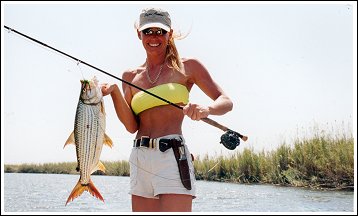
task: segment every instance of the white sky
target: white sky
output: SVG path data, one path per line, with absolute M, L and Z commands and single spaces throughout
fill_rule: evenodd
M 246 147 L 251 147 L 255 150 L 271 150 L 284 142 L 291 144 L 294 138 L 313 135 L 316 125 L 321 130 L 347 131 L 356 133 L 356 93 L 357 89 L 356 74 L 356 19 L 356 2 L 325 3 L 265 4 L 252 3 L 220 4 L 179 4 L 117 3 L 79 4 L 7 3 L 1 2 L 1 23 L 99 68 L 119 77 L 125 69 L 135 67 L 144 62 L 145 52 L 133 26 L 142 9 L 153 5 L 167 9 L 171 15 L 174 29 L 190 33 L 186 39 L 175 42 L 181 57 L 195 57 L 203 63 L 217 82 L 234 102 L 234 110 L 223 116 L 209 116 L 214 120 L 249 137 L 248 141 L 242 143 L 235 151 L 241 151 Z M 74 145 L 63 149 L 64 143 L 73 129 L 75 112 L 79 96 L 81 73 L 87 78 L 96 75 L 100 82 L 121 82 L 84 65 L 77 66 L 77 62 L 14 33 L 9 33 L 5 28 L 1 31 L 2 133 L 1 140 L 2 164 L 76 161 Z M 183 132 L 190 149 L 194 155 L 213 155 L 234 153 L 219 144 L 220 137 L 224 132 L 210 125 L 185 118 Z M 116 116 L 111 98 L 105 97 L 107 116 L 107 133 L 115 143 L 113 149 L 104 146 L 101 160 L 128 160 L 134 135 L 127 132 Z M 195 87 L 190 94 L 190 102 L 208 105 L 212 101 Z

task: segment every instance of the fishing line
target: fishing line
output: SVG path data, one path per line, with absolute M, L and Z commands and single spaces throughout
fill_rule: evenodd
M 128 162 L 131 164 L 136 167 L 136 168 L 141 170 L 154 176 L 164 179 L 172 181 L 176 181 L 178 182 L 181 180 L 169 178 L 162 176 L 156 174 L 145 169 L 140 166 L 136 165 L 138 164 L 130 160 L 130 159 L 129 157 Z M 138 154 L 136 158 L 138 161 Z M 118 154 L 121 154 L 123 156 L 125 155 L 121 153 Z M 139 150 L 138 148 L 137 150 Z
M 4 26 L 8 31 L 8 33 L 14 32 L 45 47 L 49 48 L 76 61 L 79 68 L 84 78 L 83 72 L 80 66 L 79 67 L 80 63 L 97 70 L 105 74 L 123 82 L 148 94 L 161 100 L 171 105 L 180 109 L 184 108 L 163 98 L 148 91 L 129 82 L 113 75 L 107 72 L 89 64 L 83 61 L 57 49 L 50 46 L 38 40 L 28 36 L 12 28 Z M 240 134 L 224 126 L 209 118 L 202 118 L 201 120 L 224 131 L 228 132 L 222 136 L 222 144 L 229 149 L 233 150 L 237 146 L 240 144 L 239 137 L 245 141 L 247 140 L 247 137 Z M 142 168 L 136 164 L 129 160 L 130 163 L 136 167 L 155 176 L 169 180 L 173 180 L 178 181 L 177 179 L 170 179 L 162 176 L 156 175 L 156 174 Z M 213 168 L 208 171 L 213 169 L 217 164 Z
M 216 167 L 220 162 L 221 161 L 218 162 L 211 168 L 206 172 L 208 173 Z
M 65 59 L 65 57 L 59 53 L 58 52 L 54 52 L 54 50 L 48 49 L 45 48 L 49 48 L 45 46 L 44 48 L 43 44 L 40 43 L 36 41 L 34 41 L 38 43 L 33 43 L 34 40 L 32 38 L 28 37 L 27 37 L 16 32 L 12 29 L 8 29 L 7 31 L 9 34 L 13 32 L 18 33 L 16 34 L 11 34 L 13 35 L 19 39 L 23 41 L 29 42 L 33 42 L 31 43 L 34 44 L 34 45 L 42 50 L 44 50 L 48 52 L 50 51 L 52 53 L 57 55 L 55 56 L 58 56 Z M 5 28 L 7 27 L 5 26 L 4 26 Z
M 67 69 L 67 71 L 73 74 L 74 73 L 78 72 L 79 70 L 80 75 L 81 73 L 82 79 L 82 80 L 86 80 L 84 76 L 84 74 L 79 64 L 79 62 L 77 62 L 76 65 L 76 71 L 70 70 L 72 69 Z
M 166 102 L 171 104 L 175 106 L 179 106 L 175 104 L 174 104 L 151 93 L 146 91 L 146 90 L 136 86 L 131 83 L 121 79 L 115 76 L 104 71 L 89 64 L 69 55 L 46 44 L 35 39 L 25 35 L 13 29 L 6 26 L 4 26 L 8 31 L 8 33 L 14 32 L 22 36 L 21 39 L 25 39 L 23 37 L 27 39 L 31 40 L 43 46 L 38 46 L 44 49 L 43 45 L 44 46 L 60 53 L 76 61 L 76 64 L 80 71 L 82 75 L 83 79 L 85 79 L 83 71 L 80 65 L 81 63 L 100 71 L 114 78 L 126 83 L 147 93 L 152 95 L 153 96 L 166 101 Z M 137 168 L 142 170 L 150 174 L 167 180 L 175 181 L 179 181 L 181 180 L 168 178 L 155 174 L 139 166 L 135 163 L 129 160 L 127 161 Z M 68 69 L 68 71 L 72 71 L 70 70 Z M 62 57 L 64 56 L 59 55 Z M 120 154 L 124 155 L 121 153 L 120 153 Z
M 139 166 L 130 160 L 128 160 L 130 164 L 134 165 L 135 167 L 141 169 L 141 170 L 146 172 L 152 175 L 159 177 L 163 179 L 174 181 L 180 182 L 178 181 L 181 181 L 177 179 L 173 179 L 161 176 L 151 172 Z M 137 159 L 138 161 L 138 156 Z
M 80 66 L 80 61 L 79 62 L 78 60 L 76 64 L 80 71 L 82 75 L 83 80 L 85 80 L 85 78 L 82 70 Z
M 165 99 L 146 90 L 127 81 L 113 75 L 107 72 L 89 64 L 74 57 L 57 49 L 50 46 L 38 40 L 28 36 L 12 28 L 10 28 L 6 26 L 3 27 L 9 30 L 9 32 L 14 32 L 33 41 L 60 53 L 83 64 L 88 66 L 116 79 L 142 91 L 167 103 L 173 106 L 182 110 L 184 108 L 180 106 Z M 238 146 L 240 145 L 240 137 L 243 141 L 247 141 L 248 137 L 241 134 L 226 127 L 211 119 L 206 117 L 201 119 L 200 120 L 205 122 L 226 132 L 226 133 L 221 136 L 221 141 L 220 143 L 224 145 L 227 149 L 233 150 Z
M 130 160 L 131 158 L 130 159 L 129 157 L 128 162 L 131 164 L 136 167 L 136 168 L 141 170 L 154 176 L 164 179 L 172 181 L 176 181 L 178 182 L 181 180 L 169 178 L 162 176 L 156 174 L 145 169 L 146 168 L 141 168 L 143 167 L 136 165 L 139 163 L 134 163 L 136 162 Z M 121 152 L 117 152 L 121 155 L 125 157 L 124 158 L 128 156 L 126 155 L 125 155 Z M 138 154 L 137 157 L 134 159 L 137 159 L 138 162 Z M 102 130 L 104 129 L 102 128 L 101 128 Z M 138 150 L 140 149 L 135 149 Z
M 113 75 L 88 63 L 70 55 L 66 53 L 48 45 L 38 40 L 24 34 L 12 28 L 5 26 L 3 27 L 9 30 L 8 33 L 14 32 L 22 36 L 39 44 L 53 50 L 66 56 L 74 60 L 87 66 L 97 70 L 105 74 L 121 81 L 129 85 L 138 89 L 151 95 L 168 103 L 181 109 L 182 109 L 180 106 L 171 102 L 146 90 L 127 81 Z

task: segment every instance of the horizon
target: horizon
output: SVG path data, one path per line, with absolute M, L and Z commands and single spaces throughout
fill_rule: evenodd
M 183 134 L 193 155 L 230 155 L 247 147 L 259 151 L 273 150 L 283 143 L 292 144 L 295 138 L 303 138 L 311 136 L 318 130 L 352 133 L 356 144 L 356 26 L 355 3 L 336 4 L 189 4 L 155 4 L 168 10 L 171 15 L 174 29 L 189 33 L 186 39 L 175 41 L 181 57 L 195 57 L 203 63 L 215 80 L 234 102 L 234 110 L 222 116 L 208 116 L 213 120 L 248 137 L 248 142 L 243 142 L 233 151 L 225 149 L 219 142 L 223 131 L 201 121 L 193 121 L 186 117 L 183 123 Z M 96 75 L 101 83 L 120 82 L 22 37 L 3 29 L 2 34 L 2 114 L 2 164 L 76 162 L 74 146 L 62 148 L 68 136 L 72 132 L 81 78 Z M 141 9 L 153 4 L 105 4 L 10 4 L 2 4 L 2 24 L 19 31 L 119 77 L 125 69 L 139 66 L 145 60 L 145 52 L 136 34 L 133 24 L 138 18 Z M 107 133 L 115 143 L 112 149 L 104 147 L 101 156 L 101 160 L 108 161 L 127 160 L 135 134 L 129 134 L 117 118 L 110 97 L 104 97 L 107 116 Z M 207 105 L 212 101 L 195 85 L 190 94 L 190 102 Z

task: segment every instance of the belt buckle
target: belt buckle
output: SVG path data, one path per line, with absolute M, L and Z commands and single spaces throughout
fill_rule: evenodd
M 141 136 L 140 141 L 140 142 L 139 146 L 142 147 L 142 146 L 146 147 L 148 146 L 144 146 L 144 138 L 148 138 L 149 140 L 149 136 Z

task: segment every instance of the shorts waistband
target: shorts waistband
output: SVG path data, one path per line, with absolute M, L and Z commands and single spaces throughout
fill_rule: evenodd
M 159 149 L 160 145 L 171 142 L 172 141 L 180 141 L 183 145 L 185 142 L 185 141 L 182 135 L 176 134 L 172 134 L 174 135 L 168 135 L 156 138 L 151 138 L 148 136 L 142 136 L 141 138 L 135 139 L 133 143 L 133 147 L 144 147 L 156 149 Z

